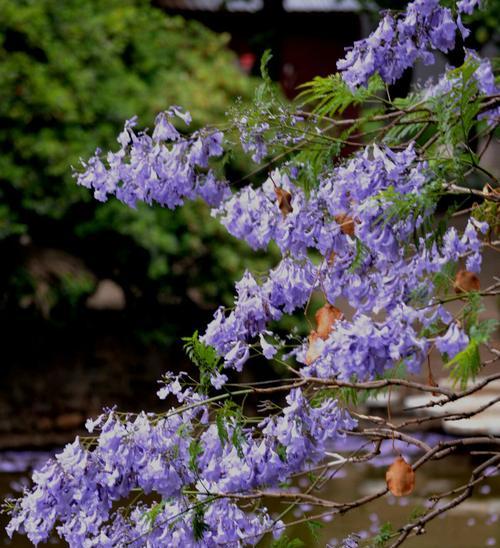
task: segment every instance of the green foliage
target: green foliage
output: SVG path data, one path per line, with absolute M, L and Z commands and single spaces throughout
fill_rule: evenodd
M 303 548 L 306 546 L 304 542 L 298 538 L 290 539 L 287 535 L 282 535 L 280 538 L 272 542 L 271 548 Z
M 394 533 L 394 530 L 391 523 L 387 522 L 382 525 L 377 535 L 373 539 L 373 546 L 382 547 L 390 540 Z
M 408 142 L 412 139 L 416 139 L 424 132 L 425 137 L 429 135 L 426 129 L 426 124 L 431 120 L 429 113 L 423 113 L 417 110 L 416 112 L 410 112 L 401 117 L 401 123 L 394 125 L 388 129 L 384 137 L 384 142 L 389 145 L 398 144 L 404 142 Z M 393 104 L 399 104 L 402 108 L 409 109 L 416 109 L 418 96 L 410 95 L 404 100 L 395 100 Z M 415 97 L 414 101 L 408 99 Z M 402 105 L 407 103 L 407 107 Z
M 149 526 L 152 528 L 154 527 L 156 520 L 164 508 L 166 503 L 166 502 L 162 500 L 158 503 L 154 504 L 151 508 L 145 515 L 145 519 Z
M 500 232 L 500 210 L 498 205 L 496 202 L 485 200 L 482 204 L 478 205 L 473 209 L 472 216 L 478 220 L 487 222 L 489 226 L 489 231 L 491 235 L 498 235 Z
M 71 166 L 78 167 L 80 157 L 86 158 L 98 147 L 111 150 L 124 120 L 138 114 L 140 123 L 151 123 L 157 113 L 173 104 L 181 104 L 192 112 L 194 127 L 222 119 L 234 97 L 250 98 L 256 85 L 237 68 L 235 57 L 226 47 L 229 36 L 215 34 L 196 22 L 168 16 L 145 0 L 67 0 L 0 0 L 0 203 L 0 246 L 6 247 L 23 232 L 36 245 L 63 249 L 79 256 L 100 276 L 118 280 L 129 297 L 138 296 L 136 287 L 148 288 L 150 299 L 156 302 L 171 302 L 190 291 L 196 305 L 208 307 L 213 301 L 228 300 L 232 281 L 243 270 L 244 246 L 228 238 L 200 204 L 191 204 L 174 212 L 140 207 L 134 212 L 113 201 L 98 205 L 87 190 L 77 187 L 71 175 Z M 22 254 L 16 253 L 8 264 L 6 291 L 13 288 L 12 281 L 19 276 Z M 21 296 L 9 293 L 9 299 L 16 305 Z M 229 168 L 235 169 L 242 159 L 235 159 Z M 194 264 L 185 264 L 188 254 Z
M 172 103 L 180 103 L 192 111 L 196 124 L 223 117 L 229 97 L 249 94 L 250 84 L 233 66 L 233 58 L 224 48 L 228 37 L 214 34 L 195 22 L 168 17 L 144 0 L 70 1 L 62 4 L 56 0 L 22 1 L 0 0 L 0 70 L 3 101 L 0 105 L 2 161 L 1 177 L 19 191 L 25 208 L 59 218 L 64 215 L 69 205 L 88 195 L 86 191 L 76 192 L 69 167 L 77 164 L 79 157 L 89 155 L 96 146 L 110 146 L 123 120 L 135 114 L 149 122 L 156 113 Z
M 256 93 L 256 97 L 262 97 L 268 89 L 273 87 L 274 85 L 269 75 L 268 66 L 272 58 L 272 53 L 270 49 L 265 50 L 261 58 L 260 69 L 261 75 L 263 82 L 257 89 Z
M 309 194 L 310 190 L 316 187 L 320 176 L 324 170 L 326 165 L 331 164 L 331 159 L 339 156 L 342 146 L 341 140 L 334 143 L 315 143 L 311 144 L 305 149 L 298 151 L 294 158 L 294 163 L 301 166 L 299 181 L 306 194 Z
M 378 395 L 386 393 L 389 389 L 388 387 L 362 390 L 352 387 L 341 387 L 337 389 L 326 389 L 319 392 L 321 400 L 328 397 L 335 398 L 344 406 L 355 406 L 366 401 L 370 398 L 376 398 Z M 407 369 L 404 361 L 400 361 L 393 367 L 388 369 L 381 375 L 377 375 L 375 380 L 392 379 L 404 379 L 407 375 Z M 350 380 L 354 383 L 358 380 L 354 378 Z
M 237 449 L 238 454 L 242 457 L 243 455 L 243 445 L 244 439 L 242 431 L 242 427 L 244 422 L 244 417 L 240 406 L 238 406 L 233 400 L 226 400 L 220 409 L 216 413 L 216 424 L 218 435 L 222 445 L 223 445 L 231 441 L 232 445 Z
M 494 319 L 488 319 L 490 320 L 485 320 L 477 324 L 470 327 L 469 331 L 469 335 L 471 339 L 475 340 L 477 344 L 484 344 L 488 342 L 492 334 L 498 326 L 498 321 Z
M 487 43 L 491 43 L 495 44 L 497 48 L 500 44 L 500 38 L 498 32 L 500 24 L 500 3 L 496 0 L 484 0 L 481 4 L 481 10 L 475 10 L 473 14 L 464 18 L 466 24 L 472 26 L 474 40 L 479 44 L 483 45 Z
M 436 170 L 441 169 L 446 176 L 448 180 L 453 177 L 462 181 L 466 166 L 476 165 L 478 161 L 475 155 L 467 144 L 471 130 L 480 111 L 481 104 L 478 98 L 478 92 L 477 83 L 474 74 L 478 67 L 478 61 L 470 57 L 463 65 L 456 69 L 449 71 L 448 78 L 454 82 L 449 93 L 430 98 L 427 103 L 432 116 L 436 123 L 436 129 L 437 143 L 444 147 L 441 154 L 430 164 Z
M 204 505 L 199 504 L 194 508 L 193 515 L 192 523 L 193 531 L 193 535 L 196 541 L 200 541 L 202 539 L 205 532 L 210 529 L 209 525 L 204 521 Z
M 203 343 L 200 339 L 197 331 L 190 337 L 183 337 L 181 341 L 185 342 L 183 347 L 188 357 L 198 368 L 200 372 L 200 387 L 205 391 L 209 389 L 211 376 L 222 367 L 221 361 L 214 348 Z
M 65 300 L 74 307 L 84 297 L 89 295 L 95 287 L 95 279 L 86 273 L 82 273 L 77 276 L 69 274 L 65 274 L 61 276 L 61 282 L 60 286 Z
M 458 384 L 462 390 L 466 388 L 469 381 L 474 380 L 481 368 L 481 363 L 479 350 L 479 346 L 488 341 L 491 334 L 499 323 L 495 320 L 487 320 L 480 323 L 472 325 L 469 329 L 469 342 L 466 348 L 453 357 L 454 358 L 447 362 L 444 367 L 450 370 L 450 376 L 453 380 L 454 384 Z
M 478 324 L 479 313 L 484 310 L 482 302 L 481 297 L 477 291 L 472 291 L 465 294 L 465 297 L 467 300 L 462 312 L 463 320 L 467 327 Z
M 354 273 L 363 263 L 369 253 L 369 249 L 360 239 L 355 236 L 355 250 L 356 252 L 352 263 L 348 270 L 349 273 Z
M 443 292 L 447 293 L 452 286 L 458 269 L 457 263 L 450 261 L 443 266 L 440 272 L 438 272 L 434 275 L 433 284 L 435 288 L 437 293 Z
M 323 523 L 320 522 L 316 520 L 311 520 L 306 522 L 308 528 L 311 535 L 316 543 L 319 542 L 319 536 L 320 530 L 324 527 Z
M 377 221 L 387 224 L 390 224 L 407 219 L 421 217 L 423 220 L 421 227 L 422 233 L 427 235 L 429 231 L 429 225 L 432 221 L 429 215 L 433 212 L 439 197 L 441 185 L 437 180 L 433 183 L 427 185 L 421 192 L 404 194 L 398 192 L 395 188 L 391 186 L 378 194 L 378 198 L 384 206 L 384 212 Z M 418 246 L 418 234 L 416 234 L 414 239 Z M 431 245 L 427 238 L 426 245 Z
M 313 107 L 312 111 L 320 117 L 326 116 L 331 117 L 337 114 L 342 114 L 346 108 L 352 105 L 359 105 L 374 97 L 376 93 L 384 89 L 383 83 L 378 75 L 371 78 L 366 88 L 362 86 L 355 90 L 351 90 L 343 80 L 341 75 L 338 73 L 324 77 L 316 77 L 311 81 L 300 86 L 303 90 L 297 99 L 305 105 L 310 105 Z
M 451 360 L 445 364 L 445 368 L 450 370 L 450 376 L 453 380 L 455 384 L 459 384 L 461 389 L 465 389 L 469 380 L 474 379 L 480 369 L 480 361 L 479 348 L 477 342 L 471 338 L 468 345 L 464 350 L 460 352 Z
M 11 211 L 8 205 L 4 204 L 0 204 L 0 240 L 4 239 L 10 236 L 19 235 L 24 233 L 26 229 L 25 225 L 18 222 L 18 218 L 15 212 Z
M 276 449 L 276 453 L 277 453 L 279 457 L 282 462 L 286 462 L 287 458 L 287 452 L 286 448 L 283 444 L 279 444 Z
M 416 505 L 412 510 L 409 516 L 409 521 L 413 521 L 425 515 L 427 515 L 426 514 L 428 510 L 422 506 L 420 505 Z
M 193 439 L 190 444 L 189 449 L 189 462 L 188 466 L 191 471 L 196 472 L 197 470 L 197 459 L 203 452 L 202 446 L 198 440 Z

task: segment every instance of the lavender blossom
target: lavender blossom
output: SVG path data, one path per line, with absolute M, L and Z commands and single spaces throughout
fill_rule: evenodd
M 406 7 L 405 12 L 400 15 L 386 14 L 375 31 L 368 38 L 355 42 L 353 48 L 349 50 L 345 58 L 337 62 L 338 69 L 343 72 L 343 80 L 353 89 L 360 85 L 366 86 L 371 75 L 378 73 L 386 83 L 392 84 L 401 77 L 404 71 L 420 59 L 426 64 L 432 64 L 434 60 L 434 49 L 445 53 L 454 48 L 458 21 L 454 19 L 451 10 L 440 5 L 439 0 L 415 0 Z M 464 0 L 457 5 L 460 12 L 471 13 L 477 6 L 478 2 L 473 0 Z M 460 19 L 460 26 L 464 29 Z

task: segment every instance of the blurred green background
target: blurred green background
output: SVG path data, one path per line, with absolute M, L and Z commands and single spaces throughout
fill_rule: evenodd
M 214 33 L 196 21 L 168 15 L 145 0 L 0 0 L 0 253 L 3 261 L 0 273 L 0 325 L 3 350 L 0 408 L 0 444 L 26 445 L 45 432 L 75 429 L 87 414 L 95 412 L 104 404 L 143 406 L 141 386 L 154 398 L 155 381 L 167 367 L 177 368 L 181 354 L 175 341 L 206 323 L 217 303 L 231 303 L 233 282 L 247 265 L 257 269 L 263 262 L 212 220 L 207 206 L 195 202 L 175 211 L 144 207 L 133 210 L 114 200 L 98 204 L 88 191 L 76 186 L 70 169 L 98 148 L 117 148 L 116 139 L 125 119 L 138 114 L 140 127 L 151 127 L 157 113 L 175 103 L 191 111 L 194 127 L 223 120 L 225 111 L 237 97 L 246 102 L 252 95 L 256 82 L 240 69 L 236 55 L 227 48 L 230 35 Z M 236 176 L 245 168 L 245 159 L 235 156 L 227 169 Z

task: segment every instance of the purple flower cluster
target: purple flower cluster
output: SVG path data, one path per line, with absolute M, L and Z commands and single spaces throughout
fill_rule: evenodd
M 394 83 L 399 77 L 420 58 L 425 64 L 432 64 L 434 60 L 433 50 L 447 52 L 454 48 L 456 33 L 458 29 L 466 36 L 468 32 L 462 24 L 459 14 L 455 20 L 450 9 L 441 6 L 438 0 L 415 0 L 407 5 L 405 12 L 399 15 L 386 14 L 375 31 L 367 38 L 356 42 L 344 58 L 337 63 L 338 70 L 343 71 L 343 80 L 353 89 L 361 85 L 366 86 L 370 77 L 377 72 L 386 83 Z M 470 14 L 479 2 L 472 0 L 462 0 L 458 6 L 459 11 Z
M 275 269 L 271 270 L 268 278 L 260 285 L 251 274 L 246 272 L 242 279 L 236 284 L 237 295 L 234 309 L 227 316 L 222 307 L 218 309 L 213 320 L 208 326 L 202 341 L 213 346 L 224 359 L 225 365 L 240 371 L 250 355 L 250 345 L 251 341 L 266 331 L 266 327 L 269 322 L 280 319 L 284 313 L 291 313 L 296 309 L 305 305 L 315 285 L 314 268 L 311 262 L 306 259 L 300 262 L 284 258 Z M 272 356 L 275 352 L 269 348 L 270 344 L 261 342 L 263 353 Z
M 417 372 L 429 346 L 428 340 L 417 333 L 417 326 L 431 324 L 437 316 L 447 319 L 443 307 L 432 306 L 432 286 L 427 279 L 461 257 L 466 258 L 467 270 L 478 272 L 481 259 L 480 233 L 486 230 L 485 224 L 470 221 L 461 237 L 453 227 L 445 233 L 442 245 L 427 246 L 425 234 L 421 236 L 418 248 L 413 242 L 415 230 L 421 227 L 424 218 L 432 213 L 432 208 L 419 209 L 403 218 L 387 218 L 387 213 L 398 200 L 418 200 L 432 174 L 426 164 L 418 161 L 413 145 L 398 153 L 374 145 L 324 175 L 308 197 L 284 175 L 275 170 L 258 190 L 248 186 L 233 194 L 213 212 L 233 235 L 248 242 L 254 249 L 265 248 L 273 240 L 286 257 L 259 282 L 247 272 L 238 285 L 234 309 L 228 315 L 220 307 L 204 336 L 204 341 L 213 346 L 224 359 L 225 366 L 240 370 L 251 355 L 252 346 L 273 321 L 304 307 L 315 289 L 322 291 L 330 303 L 344 297 L 355 311 L 351 320 L 342 320 L 327 341 L 317 341 L 319 358 L 302 372 L 307 375 L 338 376 L 345 378 L 371 379 L 404 360 L 410 370 Z M 293 210 L 284 216 L 278 207 L 275 192 L 277 186 L 291 193 Z M 347 217 L 353 220 L 353 233 L 342 231 L 342 220 Z M 428 306 L 412 305 L 414 295 L 423 293 Z M 311 249 L 319 252 L 324 259 L 318 264 L 308 258 Z M 302 362 L 306 361 L 307 345 L 307 341 L 296 356 Z M 374 320 L 371 316 L 385 312 L 385 318 Z M 264 354 L 274 356 L 268 345 Z
M 45 542 L 53 529 L 71 546 L 100 547 L 129 546 L 240 546 L 244 543 L 255 544 L 266 530 L 281 531 L 282 523 L 273 521 L 265 507 L 257 512 L 246 512 L 224 494 L 248 493 L 259 488 L 275 488 L 293 474 L 317 463 L 333 441 L 339 437 L 339 429 L 352 428 L 355 422 L 338 408 L 335 401 L 328 398 L 313 408 L 299 389 L 292 391 L 281 414 L 267 418 L 254 428 L 241 428 L 239 448 L 222 438 L 219 431 L 220 425 L 209 423 L 207 406 L 201 401 L 193 402 L 191 390 L 179 390 L 178 379 L 170 379 L 171 391 L 189 405 L 160 416 L 142 414 L 123 417 L 111 410 L 88 424 L 89 430 L 99 429 L 99 433 L 86 448 L 79 438 L 33 475 L 34 486 L 18 503 L 7 529 L 10 536 L 16 531 L 26 534 L 33 543 Z M 125 502 L 135 494 L 155 495 L 161 499 L 151 507 L 140 501 L 125 512 L 115 511 L 116 502 Z M 197 508 L 204 525 L 200 538 L 196 539 L 192 530 Z M 229 418 L 225 424 L 230 439 L 237 425 Z M 193 457 L 193 443 L 198 448 Z
M 229 191 L 226 181 L 218 181 L 214 173 L 209 166 L 209 159 L 220 157 L 223 152 L 222 144 L 223 134 L 219 131 L 200 131 L 192 133 L 189 137 L 183 137 L 172 124 L 173 117 L 177 117 L 189 123 L 191 119 L 189 113 L 185 113 L 177 107 L 173 107 L 169 110 L 161 113 L 157 116 L 152 137 L 145 132 L 136 134 L 133 129 L 137 122 L 136 118 L 127 121 L 117 140 L 121 146 L 117 152 L 108 152 L 105 162 L 101 158 L 99 149 L 88 162 L 82 162 L 85 171 L 76 175 L 78 184 L 94 190 L 94 195 L 97 200 L 106 201 L 109 195 L 113 195 L 132 208 L 139 200 L 150 204 L 154 202 L 169 208 L 174 208 L 183 204 L 185 200 L 191 200 L 199 196 L 212 206 L 217 206 Z
M 323 212 L 319 209 L 317 201 L 313 199 L 306 199 L 304 191 L 292 183 L 289 176 L 278 171 L 274 171 L 266 181 L 257 189 L 247 186 L 235 193 L 228 199 L 222 202 L 218 208 L 214 209 L 213 213 L 233 236 L 245 241 L 254 249 L 265 249 L 271 241 L 275 242 L 283 254 L 290 252 L 297 257 L 305 257 L 309 248 L 316 247 L 321 239 L 324 226 Z M 279 208 L 276 193 L 276 187 L 292 194 L 292 210 L 285 217 Z
M 459 12 L 469 14 L 469 15 L 473 13 L 473 12 L 476 8 L 480 7 L 481 1 L 482 0 L 459 0 L 457 3 L 457 8 Z
M 460 329 L 456 323 L 452 323 L 444 335 L 436 339 L 436 346 L 441 353 L 447 355 L 452 358 L 466 347 L 469 341 L 468 336 Z
M 479 64 L 477 69 L 474 74 L 477 84 L 479 92 L 485 95 L 496 95 L 500 94 L 500 87 L 496 83 L 490 59 L 479 59 L 476 55 L 469 51 L 469 55 L 475 58 Z M 479 118 L 486 119 L 490 126 L 497 126 L 500 122 L 500 106 L 498 106 L 481 113 Z
M 235 126 L 238 131 L 241 145 L 244 152 L 250 154 L 252 159 L 256 163 L 260 163 L 275 147 L 291 146 L 302 140 L 305 135 L 305 128 L 300 126 L 300 123 L 304 121 L 303 117 L 291 112 L 284 105 L 279 105 L 274 112 L 267 108 L 265 114 L 265 119 L 254 119 L 255 117 L 250 114 L 236 115 L 233 120 Z
M 284 254 L 289 252 L 295 257 L 306 257 L 308 249 L 315 248 L 325 256 L 333 252 L 343 254 L 347 248 L 352 248 L 353 239 L 343 233 L 339 216 L 346 214 L 357 219 L 356 235 L 368 245 L 387 255 L 397 253 L 398 237 L 413 230 L 413 223 L 399 223 L 391 228 L 386 224 L 374 222 L 383 214 L 387 204 L 378 199 L 378 193 L 396 187 L 399 194 L 404 195 L 417 192 L 427 181 L 425 164 L 415 162 L 416 155 L 412 145 L 402 152 L 396 153 L 387 148 L 383 150 L 375 146 L 368 148 L 345 164 L 323 175 L 318 186 L 307 199 L 303 190 L 292 183 L 289 176 L 276 171 L 257 189 L 247 186 L 232 195 L 212 212 L 233 236 L 246 241 L 253 249 L 264 249 L 273 240 Z M 275 193 L 277 186 L 291 193 L 293 210 L 284 217 L 278 206 Z
M 304 367 L 301 371 L 304 375 L 325 378 L 335 377 L 347 381 L 355 379 L 363 380 L 375 378 L 404 360 L 410 371 L 417 372 L 428 348 L 428 344 L 425 338 L 419 338 L 408 317 L 398 310 L 388 315 L 387 319 L 381 322 L 377 322 L 365 315 L 357 315 L 352 322 L 341 321 L 326 341 L 321 341 L 320 355 L 312 364 Z M 304 361 L 305 349 L 302 349 L 298 360 Z
M 96 156 L 89 163 L 89 169 L 79 176 L 80 183 L 93 187 L 102 199 L 111 193 L 133 206 L 137 200 L 154 201 L 172 207 L 199 195 L 215 207 L 212 212 L 232 235 L 247 242 L 253 249 L 262 249 L 275 242 L 285 258 L 267 274 L 257 279 L 247 272 L 236 286 L 235 306 L 229 313 L 219 307 L 202 340 L 215 348 L 227 367 L 240 371 L 257 343 L 268 360 L 273 358 L 278 350 L 262 336 L 271 334 L 269 324 L 304 307 L 315 290 L 322 291 L 330 303 L 344 297 L 355 312 L 350 320 L 344 319 L 327 341 L 317 343 L 323 355 L 303 370 L 305 374 L 371 379 L 403 359 L 411 370 L 417 371 L 429 343 L 416 332 L 418 324 L 428 325 L 438 315 L 445 317 L 445 312 L 434 306 L 412 307 L 413 294 L 422 292 L 426 278 L 442 269 L 446 263 L 466 257 L 468 270 L 477 271 L 480 265 L 480 242 L 477 232 L 479 227 L 469 224 L 462 237 L 451 228 L 444 238 L 444 246 L 427 246 L 424 234 L 417 249 L 413 242 L 415 232 L 432 210 L 417 208 L 408 216 L 391 218 L 388 213 L 400 200 L 418 201 L 432 175 L 426 163 L 418 160 L 413 144 L 399 152 L 375 146 L 368 147 L 342 164 L 324 173 L 308 196 L 287 174 L 274 170 L 259 188 L 248 185 L 233 193 L 226 184 L 216 182 L 209 165 L 209 158 L 222 155 L 222 135 L 217 132 L 182 137 L 172 124 L 174 115 L 189 122 L 189 115 L 174 108 L 157 118 L 152 138 L 145 133 L 137 135 L 132 130 L 134 122 L 128 123 L 118 139 L 122 147 L 118 153 L 108 155 L 108 170 Z M 485 91 L 493 89 L 494 83 L 485 66 L 478 79 Z M 218 389 L 228 380 L 226 375 L 216 371 L 211 384 Z M 288 207 L 282 209 L 279 198 L 285 193 L 290 197 Z M 304 361 L 307 344 L 296 352 L 299 361 Z M 311 252 L 319 253 L 322 259 L 319 263 L 311 260 Z M 432 293 L 427 282 L 427 304 L 431 303 Z M 373 315 L 386 315 L 375 320 Z

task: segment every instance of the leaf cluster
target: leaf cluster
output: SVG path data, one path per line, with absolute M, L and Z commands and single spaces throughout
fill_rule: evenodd
M 207 391 L 210 385 L 210 377 L 222 368 L 221 360 L 214 348 L 203 343 L 200 339 L 198 331 L 195 331 L 191 337 L 183 337 L 182 340 L 184 343 L 183 348 L 187 356 L 194 365 L 196 365 L 199 370 L 200 380 L 200 387 L 203 391 Z
M 455 384 L 459 385 L 462 390 L 466 388 L 469 381 L 474 380 L 478 374 L 481 368 L 480 345 L 487 343 L 491 335 L 497 327 L 499 323 L 494 319 L 479 321 L 479 314 L 482 310 L 481 298 L 477 292 L 472 292 L 467 295 L 468 302 L 464 308 L 463 316 L 463 320 L 467 329 L 469 340 L 468 345 L 451 359 L 445 363 L 444 367 L 450 371 L 450 376 L 453 380 Z
M 310 81 L 301 85 L 302 91 L 298 96 L 298 100 L 303 106 L 312 107 L 312 112 L 320 118 L 327 116 L 332 117 L 338 114 L 342 114 L 348 107 L 361 105 L 371 99 L 384 89 L 383 83 L 378 75 L 373 76 L 370 80 L 367 87 L 362 86 L 352 91 L 343 80 L 341 74 L 337 73 L 324 77 L 317 76 Z

